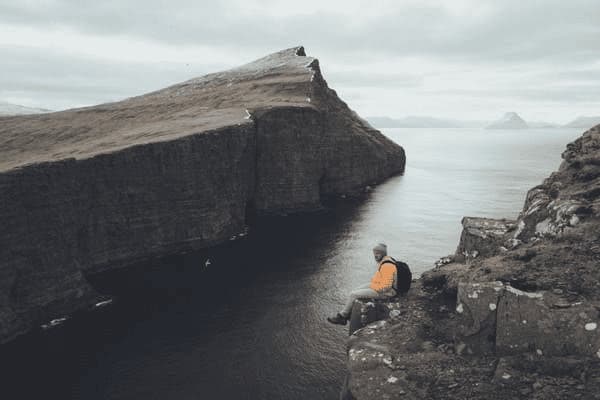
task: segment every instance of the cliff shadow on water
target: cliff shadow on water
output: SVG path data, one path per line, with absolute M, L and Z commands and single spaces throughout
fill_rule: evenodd
M 343 375 L 343 353 L 335 360 L 305 360 L 322 355 L 301 356 L 312 340 L 302 336 L 316 334 L 311 322 L 326 315 L 303 315 L 303 302 L 328 282 L 314 283 L 318 272 L 338 238 L 346 231 L 363 203 L 362 199 L 351 199 L 317 213 L 255 218 L 247 236 L 210 249 L 162 258 L 128 267 L 88 275 L 87 279 L 98 292 L 115 300 L 112 305 L 94 311 L 78 312 L 61 325 L 49 330 L 37 329 L 0 348 L 0 364 L 7 393 L 18 393 L 24 398 L 80 398 L 93 399 L 116 398 L 166 398 L 180 392 L 183 396 L 194 393 L 221 398 L 260 398 L 295 393 L 311 392 L 317 399 L 336 395 Z M 298 364 L 329 361 L 332 371 L 329 384 L 323 386 L 322 366 Z M 289 310 L 300 310 L 296 316 Z

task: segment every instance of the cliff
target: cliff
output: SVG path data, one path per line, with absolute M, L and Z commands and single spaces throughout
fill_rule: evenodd
M 404 171 L 405 151 L 362 120 L 327 86 L 316 59 L 306 56 L 302 47 L 279 52 L 238 68 L 197 78 L 148 94 L 113 103 L 46 114 L 0 118 L 0 273 L 0 342 L 8 340 L 38 324 L 79 309 L 96 300 L 96 295 L 86 280 L 86 275 L 127 265 L 158 256 L 195 250 L 223 242 L 245 230 L 249 214 L 281 214 L 318 209 L 326 197 L 350 193 Z
M 479 218 L 463 218 L 464 229 L 456 253 L 440 260 L 434 269 L 424 274 L 405 299 L 394 306 L 398 311 L 390 318 L 369 325 L 353 334 L 348 345 L 349 376 L 344 391 L 345 398 L 366 399 L 385 398 L 436 399 L 533 399 L 596 398 L 600 392 L 600 201 L 600 126 L 596 126 L 568 145 L 559 169 L 538 186 L 528 192 L 524 207 L 516 221 Z

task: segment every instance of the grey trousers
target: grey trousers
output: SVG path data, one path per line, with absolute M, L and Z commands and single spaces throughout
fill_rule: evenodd
M 346 304 L 340 314 L 347 318 L 349 317 L 352 310 L 353 304 L 356 299 L 381 299 L 389 297 L 382 293 L 380 293 L 370 288 L 370 284 L 365 284 L 354 290 L 350 293 L 349 298 Z

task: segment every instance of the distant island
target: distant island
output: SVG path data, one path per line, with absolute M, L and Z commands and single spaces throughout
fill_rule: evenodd
M 451 119 L 439 118 L 427 116 L 409 116 L 402 118 L 394 118 L 383 116 L 374 116 L 366 118 L 375 128 L 479 128 L 484 127 L 487 123 L 487 121 L 470 121 Z
M 0 101 L 0 116 L 23 115 L 45 113 L 52 111 L 50 110 L 38 108 L 33 108 L 2 101 Z
M 387 128 L 429 128 L 433 129 L 448 128 L 475 128 L 498 129 L 543 129 L 566 128 L 576 128 L 587 129 L 595 125 L 600 123 L 600 116 L 580 116 L 568 123 L 563 125 L 555 123 L 540 121 L 527 121 L 520 116 L 517 112 L 507 112 L 502 117 L 495 121 L 473 120 L 463 120 L 447 118 L 440 118 L 428 116 L 408 116 L 400 118 L 395 118 L 387 116 L 375 116 L 367 117 L 368 122 L 376 128 L 382 129 Z
M 528 129 L 529 127 L 525 120 L 520 117 L 516 112 L 507 112 L 499 119 L 486 126 L 486 129 Z
M 579 116 L 574 120 L 564 125 L 564 127 L 588 129 L 600 123 L 600 116 Z

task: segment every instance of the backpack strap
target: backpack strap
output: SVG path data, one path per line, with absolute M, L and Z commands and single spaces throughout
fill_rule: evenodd
M 378 270 L 380 270 L 382 266 L 383 265 L 387 263 L 393 264 L 396 265 L 397 261 L 393 258 L 389 256 L 385 256 L 389 258 L 388 259 L 382 260 L 379 264 Z

